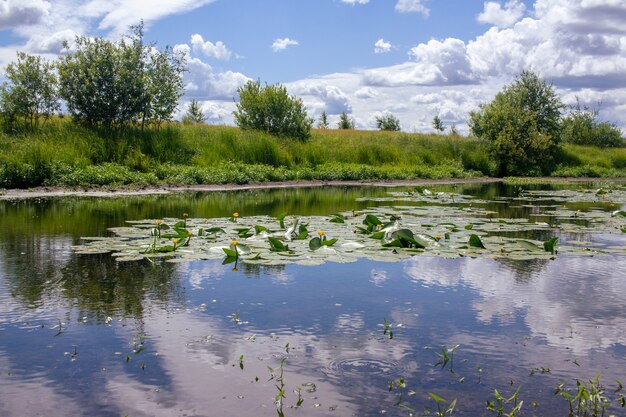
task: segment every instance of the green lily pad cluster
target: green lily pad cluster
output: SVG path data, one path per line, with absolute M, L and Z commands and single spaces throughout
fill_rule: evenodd
M 246 217 L 238 214 L 225 218 L 148 219 L 128 222 L 128 226 L 110 229 L 110 237 L 84 238 L 84 243 L 74 248 L 78 254 L 111 253 L 120 261 L 163 258 L 171 263 L 207 259 L 223 259 L 225 263 L 240 262 L 271 265 L 286 264 L 317 265 L 327 262 L 353 262 L 362 258 L 379 261 L 397 261 L 418 255 L 445 257 L 482 257 L 520 259 L 552 258 L 558 255 L 592 255 L 606 253 L 626 253 L 626 213 L 619 205 L 626 201 L 626 190 L 616 190 L 610 194 L 615 198 L 615 210 L 591 207 L 583 211 L 567 208 L 567 204 L 582 195 L 593 194 L 597 200 L 606 196 L 580 191 L 570 191 L 563 204 L 542 205 L 532 200 L 533 213 L 527 218 L 506 218 L 480 207 L 467 196 L 455 195 L 457 204 L 406 206 L 385 206 L 324 216 L 262 216 Z M 589 242 L 589 237 L 599 233 L 619 235 L 610 246 Z M 412 196 L 421 200 L 427 198 L 448 199 L 452 197 L 421 191 Z M 566 193 L 559 191 L 556 197 L 546 191 L 537 197 L 553 201 Z M 408 194 L 392 193 L 391 198 L 407 199 Z M 512 197 L 502 206 L 519 204 Z M 584 240 L 572 236 L 586 236 Z

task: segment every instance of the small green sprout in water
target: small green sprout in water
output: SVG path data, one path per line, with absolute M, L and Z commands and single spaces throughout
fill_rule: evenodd
M 389 339 L 393 339 L 393 332 L 390 328 L 390 324 L 388 322 L 386 318 L 384 318 L 384 330 L 383 335 L 387 335 Z
M 518 416 L 521 411 L 523 401 L 519 401 L 518 397 L 521 386 L 518 386 L 515 392 L 509 397 L 504 397 L 496 388 L 494 391 L 494 400 L 490 401 L 487 401 L 486 406 L 487 410 L 497 413 L 497 417 L 513 417 Z M 512 407 L 508 413 L 506 413 L 505 406 L 512 403 Z
M 447 414 L 451 416 L 455 408 L 457 400 L 453 400 L 446 408 L 445 404 L 447 404 L 447 400 L 429 391 L 428 395 L 435 401 L 437 406 L 437 410 L 435 414 L 438 417 L 445 417 Z
M 442 370 L 446 368 L 447 364 L 450 363 L 450 367 L 449 372 L 454 373 L 453 369 L 454 351 L 461 346 L 458 344 L 448 349 L 446 346 L 442 346 L 441 353 L 436 353 L 441 359 L 433 366 L 441 366 Z
M 566 399 L 569 405 L 569 415 L 573 416 L 598 417 L 604 417 L 607 408 L 611 405 L 611 401 L 606 392 L 606 387 L 599 381 L 600 373 L 596 378 L 587 382 L 576 379 L 575 394 L 571 393 L 569 388 L 566 387 L 564 382 L 557 385 L 554 395 L 558 395 Z M 626 405 L 626 401 L 622 395 L 617 398 L 617 402 L 623 407 Z M 621 392 L 622 387 L 618 380 L 618 387 L 615 393 Z

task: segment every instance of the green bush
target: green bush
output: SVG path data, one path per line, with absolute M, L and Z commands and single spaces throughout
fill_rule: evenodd
M 492 102 L 471 113 L 469 124 L 473 134 L 489 141 L 498 167 L 497 171 L 500 176 L 517 175 L 532 175 L 547 174 L 553 169 L 559 148 L 561 110 L 563 106 L 560 99 L 552 87 L 532 72 L 523 71 L 514 82 L 498 93 Z
M 278 136 L 284 136 L 304 141 L 309 138 L 313 120 L 307 116 L 307 112 L 302 100 L 288 94 L 286 88 L 279 84 L 261 86 L 260 81 L 250 81 L 237 90 L 240 100 L 237 104 L 237 109 L 234 113 L 236 125 L 245 130 L 250 129 L 262 131 Z
M 391 114 L 385 114 L 376 117 L 376 125 L 379 130 L 386 131 L 401 131 L 400 122 L 398 118 Z
M 581 145 L 588 145 L 602 147 L 619 147 L 624 146 L 624 141 L 621 130 L 615 124 L 607 122 L 598 122 L 597 118 L 599 114 L 598 109 L 591 109 L 587 107 L 581 107 L 578 102 L 572 109 L 569 115 L 564 118 L 562 124 L 562 132 L 561 137 L 563 142 Z

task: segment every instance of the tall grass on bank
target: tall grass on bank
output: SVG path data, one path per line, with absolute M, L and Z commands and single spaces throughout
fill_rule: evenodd
M 0 132 L 0 188 L 24 188 L 44 185 L 57 186 L 81 186 L 238 183 L 297 180 L 383 180 L 429 178 L 463 178 L 494 175 L 495 165 L 489 155 L 488 145 L 478 139 L 455 136 L 412 134 L 397 132 L 342 130 L 313 130 L 311 139 L 305 143 L 225 126 L 189 125 L 173 123 L 156 130 L 129 129 L 113 137 L 106 132 L 96 132 L 74 125 L 68 117 L 52 120 L 39 130 L 8 135 Z M 626 149 L 603 150 L 566 144 L 556 174 L 572 176 L 620 176 L 626 173 Z

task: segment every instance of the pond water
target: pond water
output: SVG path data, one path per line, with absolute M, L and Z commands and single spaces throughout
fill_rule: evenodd
M 516 399 L 500 404 L 507 413 L 523 400 L 522 416 L 566 416 L 570 405 L 564 395 L 554 395 L 559 383 L 575 396 L 577 380 L 590 391 L 598 374 L 612 414 L 624 415 L 618 381 L 626 381 L 626 233 L 621 232 L 624 188 L 614 185 L 605 192 L 579 190 L 579 184 L 571 186 L 572 195 L 550 186 L 506 186 L 498 183 L 420 188 L 345 187 L 218 192 L 110 198 L 49 198 L 0 202 L 0 416 L 16 416 L 419 416 L 449 407 L 455 399 L 454 416 L 498 415 L 496 389 L 508 400 L 519 387 Z M 222 259 L 192 259 L 178 263 L 152 259 L 123 262 L 108 253 L 76 254 L 84 242 L 81 237 L 112 236 L 107 228 L 127 226 L 126 221 L 180 217 L 184 211 L 192 219 L 226 219 L 236 211 L 243 217 L 289 215 L 312 219 L 356 211 L 383 213 L 402 207 L 403 213 L 440 211 L 443 218 L 456 209 L 487 212 L 480 234 L 488 248 L 511 236 L 538 243 L 556 236 L 562 251 L 512 257 L 516 251 L 452 253 L 385 251 L 381 254 L 406 253 L 394 262 L 356 256 L 350 263 L 322 262 L 314 267 L 285 262 L 222 264 Z M 500 219 L 525 219 L 539 226 L 515 228 Z M 493 229 L 492 222 L 508 227 Z M 492 400 L 494 412 L 485 407 Z

